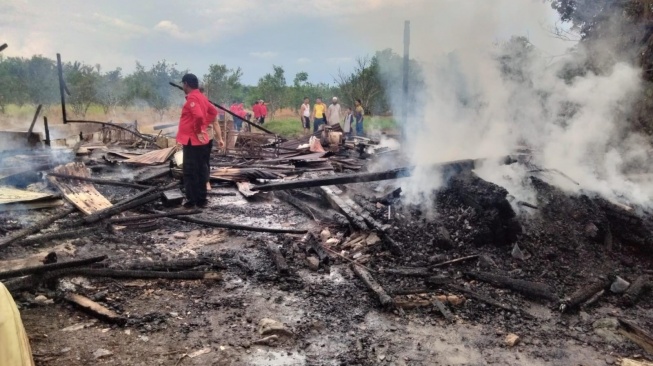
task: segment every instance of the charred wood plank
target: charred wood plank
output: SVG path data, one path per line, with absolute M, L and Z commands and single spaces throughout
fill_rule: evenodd
M 591 284 L 583 286 L 577 290 L 567 299 L 561 304 L 561 309 L 563 312 L 574 309 L 581 305 L 583 303 L 591 298 L 596 294 L 610 286 L 611 282 L 606 276 Z
M 35 125 L 37 119 L 40 113 L 42 108 L 42 104 L 38 104 L 37 108 L 33 117 L 33 119 L 27 132 L 27 133 L 28 143 L 32 137 L 32 132 Z
M 16 245 L 22 245 L 20 246 L 38 244 L 42 245 L 54 240 L 60 240 L 64 239 L 73 238 L 85 237 L 89 235 L 97 232 L 102 229 L 98 227 L 92 227 L 90 228 L 77 229 L 75 230 L 59 231 L 51 233 L 33 236 L 28 237 L 16 243 Z
M 191 269 L 192 268 L 209 265 L 211 267 L 215 269 L 222 269 L 226 268 L 217 258 L 203 257 L 199 257 L 195 258 L 183 258 L 166 261 L 152 262 L 139 261 L 117 264 L 114 269 L 134 270 L 147 271 L 162 271 L 173 272 Z
M 518 309 L 512 307 L 504 304 L 488 296 L 472 291 L 460 286 L 450 284 L 446 287 L 453 291 L 462 293 L 470 297 L 487 304 L 510 312 L 522 314 L 524 316 L 530 319 L 534 319 L 533 315 L 525 311 Z
M 149 136 L 144 135 L 139 132 L 110 122 L 106 122 L 86 120 L 69 120 L 65 119 L 63 123 L 78 123 L 99 124 L 105 126 L 107 126 L 125 131 L 143 140 L 147 141 L 151 143 L 156 143 L 156 138 Z
M 0 272 L 0 279 L 4 279 L 24 276 L 32 274 L 40 274 L 64 269 L 84 266 L 100 262 L 106 259 L 106 255 L 100 256 L 77 260 L 47 264 L 36 266 L 28 267 L 7 271 Z
M 86 224 L 91 224 L 100 221 L 104 219 L 146 204 L 159 199 L 163 193 L 160 192 L 156 192 L 146 196 L 129 202 L 124 204 L 112 206 L 100 211 L 94 213 L 85 217 L 81 221 Z
M 359 215 L 339 196 L 335 193 L 340 191 L 337 187 L 324 186 L 320 187 L 320 188 L 329 202 L 333 208 L 342 212 L 355 228 L 361 230 L 366 231 L 370 229 L 365 222 L 365 220 Z
M 449 310 L 443 302 L 436 298 L 433 298 L 432 301 L 433 304 L 443 316 L 447 321 L 452 322 L 454 321 L 454 317 L 450 310 Z
M 496 286 L 507 288 L 531 297 L 544 299 L 552 301 L 559 301 L 559 298 L 554 294 L 552 289 L 547 285 L 543 283 L 521 280 L 499 275 L 497 275 L 485 272 L 465 272 L 466 276 L 476 279 L 480 281 L 489 283 Z
M 99 277 L 122 279 L 168 279 L 191 280 L 217 280 L 221 279 L 221 274 L 213 272 L 189 271 L 170 272 L 164 271 L 130 270 L 123 270 L 99 268 L 72 268 L 51 272 L 43 277 L 47 279 L 51 279 L 70 276 Z
M 435 289 L 422 287 L 417 287 L 419 288 L 403 288 L 392 290 L 389 292 L 394 296 L 406 295 L 423 294 L 432 293 L 438 290 Z
M 259 232 L 276 233 L 299 234 L 304 234 L 308 232 L 308 230 L 298 229 L 271 228 L 263 227 L 259 227 L 244 225 L 220 222 L 214 221 L 210 221 L 199 219 L 192 217 L 187 217 L 177 216 L 171 218 L 178 220 L 196 224 L 201 225 L 219 228 L 248 231 Z
M 394 307 L 394 302 L 393 298 L 389 296 L 383 288 L 373 277 L 367 270 L 360 266 L 355 264 L 351 265 L 353 271 L 363 282 L 368 288 L 375 293 L 379 300 L 382 306 L 387 307 Z
M 395 255 L 401 256 L 403 252 L 401 245 L 391 238 L 384 228 L 382 224 L 375 220 L 368 211 L 364 210 L 361 206 L 356 203 L 350 198 L 345 196 L 346 197 L 342 197 L 344 202 L 351 207 L 353 211 L 361 217 L 379 236 L 384 244 L 391 253 Z
M 280 250 L 278 245 L 270 242 L 266 242 L 266 247 L 279 273 L 283 275 L 288 274 L 289 268 L 287 263 Z
M 126 323 L 126 319 L 113 311 L 95 302 L 84 296 L 78 294 L 70 293 L 65 296 L 66 300 L 74 304 L 86 312 L 102 320 L 122 325 Z
M 102 179 L 89 177 L 84 177 L 73 175 L 51 172 L 47 174 L 51 176 L 64 179 L 84 181 L 90 182 L 102 185 L 119 186 L 131 188 L 142 189 L 147 189 L 152 188 L 149 186 L 132 183 L 113 180 Z
M 142 215 L 138 215 L 115 218 L 110 219 L 108 222 L 112 224 L 118 224 L 122 223 L 139 221 L 144 220 L 149 220 L 158 218 L 179 216 L 190 215 L 198 214 L 202 212 L 201 210 L 175 210 L 169 212 L 152 214 Z
M 643 293 L 650 290 L 653 286 L 650 277 L 646 275 L 643 275 L 638 277 L 632 282 L 630 286 L 624 294 L 623 299 L 624 304 L 628 306 L 632 306 L 636 304 L 640 297 Z
M 618 331 L 623 335 L 640 346 L 643 349 L 650 354 L 653 355 L 653 335 L 639 326 L 632 322 L 622 318 L 618 318 L 619 326 Z
M 321 264 L 329 265 L 330 257 L 328 253 L 325 248 L 321 245 L 316 237 L 313 233 L 309 232 L 302 238 L 302 242 L 305 246 L 305 250 L 307 254 L 314 253 L 316 254 Z
M 381 273 L 399 276 L 412 277 L 428 277 L 434 274 L 426 267 L 414 267 L 412 268 L 392 268 L 384 269 Z
M 49 217 L 37 222 L 30 226 L 10 235 L 5 237 L 0 240 L 0 248 L 6 246 L 30 235 L 37 233 L 42 230 L 48 227 L 55 222 L 71 214 L 77 210 L 74 206 L 73 208 L 66 209 L 66 210 L 55 215 Z

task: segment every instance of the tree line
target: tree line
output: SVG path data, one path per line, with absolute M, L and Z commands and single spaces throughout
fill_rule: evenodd
M 391 112 L 392 90 L 400 90 L 402 71 L 402 58 L 391 50 L 387 49 L 357 60 L 354 68 L 351 72 L 337 71 L 333 84 L 311 82 L 308 73 L 301 71 L 289 81 L 283 66 L 273 65 L 272 70 L 261 77 L 256 85 L 246 85 L 242 83 L 243 71 L 239 67 L 231 68 L 223 64 L 211 64 L 204 75 L 198 75 L 202 81 L 205 92 L 212 101 L 228 106 L 234 99 L 250 105 L 259 99 L 266 100 L 270 114 L 282 108 L 297 109 L 306 95 L 313 100 L 317 97 L 327 98 L 338 96 L 343 103 L 349 105 L 356 99 L 361 99 L 366 111 L 379 114 Z M 101 106 L 105 114 L 114 113 L 118 108 L 133 107 L 150 107 L 162 117 L 168 109 L 178 106 L 183 100 L 183 96 L 167 82 L 180 80 L 187 70 L 178 69 L 176 64 L 163 60 L 149 67 L 137 62 L 133 72 L 127 74 L 120 68 L 105 71 L 100 64 L 91 65 L 76 61 L 62 64 L 64 79 L 70 94 L 67 98 L 67 104 L 75 116 L 84 118 L 92 105 Z M 47 105 L 59 103 L 59 93 L 56 61 L 38 54 L 30 58 L 14 57 L 4 57 L 0 57 L 0 113 L 6 113 L 6 107 L 11 104 L 22 106 L 26 104 L 36 105 L 41 104 Z M 411 82 L 421 86 L 421 70 L 416 62 L 411 60 L 410 67 Z

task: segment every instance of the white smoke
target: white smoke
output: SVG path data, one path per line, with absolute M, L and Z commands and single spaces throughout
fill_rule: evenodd
M 440 174 L 426 167 L 439 162 L 471 158 L 498 158 L 514 151 L 517 147 L 526 146 L 535 152 L 532 163 L 542 168 L 557 169 L 576 181 L 578 185 L 558 174 L 549 174 L 546 180 L 572 191 L 594 192 L 610 199 L 648 205 L 652 186 L 642 179 L 637 183 L 627 179 L 626 172 L 640 171 L 649 154 L 649 145 L 644 137 L 628 132 L 626 117 L 632 101 L 641 88 L 640 69 L 625 63 L 618 63 L 602 70 L 599 75 L 587 71 L 579 76 L 571 76 L 570 69 L 585 62 L 585 54 L 579 50 L 565 51 L 571 44 L 560 44 L 548 31 L 557 19 L 546 1 L 500 1 L 434 1 L 386 15 L 384 22 L 392 22 L 401 28 L 404 19 L 411 20 L 411 57 L 415 57 L 423 67 L 426 89 L 418 109 L 411 112 L 405 133 L 405 148 L 412 164 L 419 166 L 409 183 L 403 185 L 407 198 L 415 203 L 424 202 L 424 196 L 443 183 Z M 504 187 L 519 200 L 533 203 L 534 194 L 524 182 L 530 168 L 488 162 L 476 170 L 479 175 Z M 401 89 L 391 91 L 390 97 L 395 111 L 401 111 Z M 388 33 L 378 28 L 371 40 L 391 39 Z M 512 35 L 523 36 L 521 42 L 509 42 Z M 394 34 L 393 38 L 400 42 L 401 34 Z M 394 49 L 401 50 L 396 43 Z

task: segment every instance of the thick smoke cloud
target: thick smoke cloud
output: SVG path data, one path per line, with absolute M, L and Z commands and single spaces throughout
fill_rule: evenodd
M 467 158 L 497 158 L 512 153 L 519 147 L 526 147 L 534 153 L 527 166 L 503 166 L 491 160 L 476 171 L 482 177 L 505 187 L 518 200 L 534 202 L 534 195 L 526 179 L 529 171 L 537 168 L 558 169 L 570 178 L 554 173 L 546 174 L 547 180 L 569 191 L 601 195 L 611 200 L 647 205 L 652 190 L 647 182 L 633 182 L 627 174 L 642 171 L 648 155 L 649 146 L 643 137 L 628 131 L 626 119 L 634 97 L 640 90 L 640 69 L 623 62 L 607 63 L 596 73 L 583 69 L 587 55 L 607 51 L 610 46 L 593 44 L 593 53 L 587 52 L 577 45 L 555 39 L 549 31 L 556 21 L 556 16 L 545 1 L 472 1 L 466 2 L 432 1 L 408 9 L 404 13 L 384 14 L 386 24 L 397 24 L 396 34 L 391 37 L 387 31 L 364 29 L 363 34 L 373 34 L 372 42 L 396 38 L 395 50 L 400 50 L 403 19 L 412 20 L 411 54 L 422 64 L 426 87 L 421 96 L 420 107 L 412 111 L 406 126 L 404 147 L 411 163 L 419 167 L 409 182 L 402 184 L 409 200 L 424 202 L 424 197 L 443 183 L 439 174 L 428 168 L 432 163 Z M 401 89 L 391 91 L 390 98 L 396 111 L 401 110 Z

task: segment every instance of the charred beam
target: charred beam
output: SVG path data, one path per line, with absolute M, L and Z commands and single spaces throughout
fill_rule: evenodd
M 201 257 L 195 258 L 184 258 L 171 260 L 167 261 L 151 262 L 138 261 L 118 264 L 115 269 L 137 270 L 144 271 L 158 271 L 175 272 L 189 269 L 201 266 L 209 265 L 213 268 L 220 269 L 226 268 L 217 258 Z
M 82 181 L 90 182 L 102 185 L 119 186 L 131 188 L 142 189 L 148 189 L 152 187 L 150 186 L 113 180 L 77 176 L 73 175 L 51 172 L 47 175 L 59 178 Z
M 45 264 L 40 266 L 27 267 L 19 269 L 0 272 L 0 279 L 4 279 L 24 276 L 32 274 L 40 274 L 48 272 L 51 272 L 63 269 L 78 267 L 100 262 L 106 259 L 106 255 L 102 256 L 94 257 L 83 259 L 49 264 Z
M 426 267 L 415 267 L 413 268 L 394 268 L 384 269 L 381 273 L 399 276 L 412 277 L 428 277 L 434 274 Z
M 63 70 L 61 58 L 61 54 L 57 53 L 57 66 L 59 86 L 61 104 L 62 112 L 62 120 L 65 125 L 67 122 L 67 118 L 65 104 L 65 84 L 63 76 Z
M 161 192 L 157 192 L 146 196 L 121 205 L 115 205 L 94 213 L 85 217 L 81 221 L 87 224 L 91 224 L 120 213 L 143 205 L 156 200 L 160 198 L 162 194 Z
M 8 46 L 7 43 L 3 43 L 5 44 L 0 45 L 0 52 L 4 51 Z
M 335 187 L 323 186 L 319 187 L 333 208 L 342 212 L 355 228 L 364 231 L 368 231 L 369 228 L 362 217 L 355 212 L 343 199 L 335 193 L 340 190 Z
M 40 113 L 42 108 L 42 104 L 39 104 L 35 112 L 33 119 L 27 132 L 27 137 L 28 141 L 30 141 L 33 129 L 35 125 L 37 119 Z
M 48 120 L 46 116 L 43 117 L 44 124 L 45 140 L 44 142 L 46 146 L 50 146 L 51 144 L 49 127 L 48 122 Z
M 485 303 L 492 306 L 511 312 L 515 313 L 519 313 L 533 320 L 534 316 L 527 312 L 519 310 L 507 305 L 505 305 L 498 301 L 490 297 L 464 288 L 459 286 L 453 285 L 447 285 L 447 289 L 448 288 L 453 291 L 462 293 L 470 297 Z
M 108 223 L 115 224 L 148 220 L 165 217 L 169 217 L 189 215 L 198 214 L 202 212 L 201 210 L 177 210 L 169 212 L 152 214 L 142 215 L 138 215 L 115 218 L 110 219 Z
M 30 235 L 37 233 L 42 230 L 48 227 L 55 222 L 71 214 L 77 210 L 73 207 L 53 216 L 49 217 L 37 222 L 30 226 L 8 236 L 3 238 L 0 241 L 0 248 L 6 246 Z
M 280 251 L 279 247 L 276 243 L 266 242 L 266 248 L 270 255 L 279 273 L 283 275 L 288 274 L 289 270 L 288 264 Z
M 352 263 L 351 267 L 353 271 L 363 282 L 368 288 L 375 293 L 379 300 L 382 306 L 387 307 L 394 307 L 394 301 L 392 297 L 390 297 L 380 284 L 377 282 L 367 270 L 360 266 Z
M 637 344 L 648 353 L 653 355 L 653 335 L 646 330 L 645 330 L 634 323 L 625 319 L 618 318 L 619 326 L 619 332 Z
M 564 313 L 564 311 L 572 310 L 591 298 L 596 294 L 600 292 L 610 286 L 611 282 L 606 276 L 591 284 L 583 286 L 576 291 L 567 299 L 561 304 L 561 309 Z
M 454 317 L 453 315 L 446 306 L 445 304 L 438 299 L 433 297 L 432 302 L 433 304 L 443 316 L 447 321 L 452 322 L 454 321 Z
M 626 306 L 632 306 L 636 304 L 640 297 L 643 293 L 649 290 L 653 287 L 650 277 L 646 275 L 638 276 L 632 283 L 625 293 L 623 301 Z
M 85 268 L 73 268 L 53 272 L 44 277 L 50 279 L 70 276 L 101 277 L 121 279 L 168 279 L 191 280 L 197 280 L 201 279 L 210 280 L 217 280 L 221 278 L 220 274 L 212 272 L 190 271 L 169 272 L 165 271 L 128 270 Z
M 135 131 L 125 127 L 109 122 L 94 121 L 88 120 L 66 120 L 65 123 L 79 123 L 96 124 L 100 124 L 104 126 L 107 126 L 125 131 L 132 134 L 141 139 L 152 143 L 156 143 L 156 138 L 144 135 L 137 131 Z
M 515 279 L 509 277 L 483 272 L 466 272 L 465 275 L 469 277 L 501 287 L 507 288 L 531 297 L 544 299 L 554 301 L 559 301 L 559 298 L 554 294 L 552 289 L 548 285 L 541 283 Z
M 295 229 L 273 228 L 259 227 L 228 223 L 214 221 L 210 221 L 199 219 L 192 217 L 173 217 L 174 219 L 206 226 L 220 228 L 236 230 L 250 231 L 257 232 L 277 233 L 296 234 L 303 234 L 307 233 L 307 230 Z
M 328 186 L 342 184 L 359 183 L 395 179 L 409 177 L 416 167 L 410 166 L 379 172 L 350 174 L 333 176 L 322 178 L 263 184 L 252 188 L 252 190 L 268 191 Z M 477 161 L 473 160 L 461 160 L 433 165 L 432 170 L 439 171 L 445 176 L 465 171 L 473 170 Z
M 76 230 L 59 231 L 51 233 L 28 237 L 18 242 L 17 245 L 26 245 L 41 244 L 46 243 L 53 240 L 59 240 L 63 239 L 84 237 L 88 235 L 92 234 L 100 230 L 98 227 L 90 227 L 92 228 L 74 229 Z

